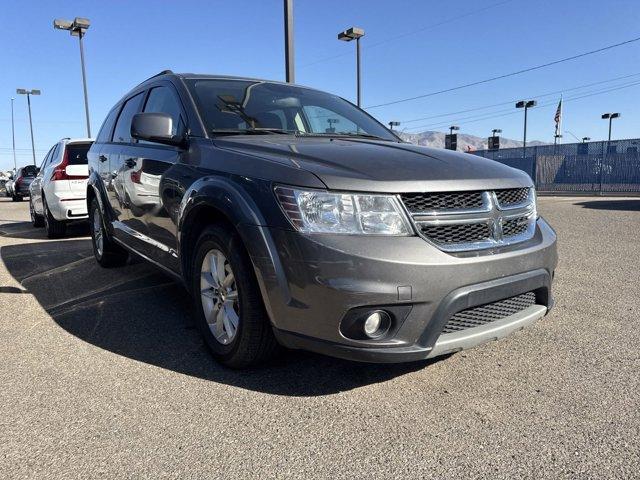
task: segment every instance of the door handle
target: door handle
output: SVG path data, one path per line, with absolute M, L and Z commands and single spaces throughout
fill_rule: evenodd
M 99 160 L 100 162 L 104 162 L 107 161 L 107 157 L 104 155 L 99 155 Z

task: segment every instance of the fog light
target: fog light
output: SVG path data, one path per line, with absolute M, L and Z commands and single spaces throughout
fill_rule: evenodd
M 380 336 L 384 334 L 387 330 L 390 323 L 390 317 L 386 312 L 382 311 L 376 311 L 369 314 L 366 318 L 363 328 L 366 335 L 371 338 L 375 338 Z

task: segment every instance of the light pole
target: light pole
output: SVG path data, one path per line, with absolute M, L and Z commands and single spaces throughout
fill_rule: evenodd
M 592 139 L 589 137 L 583 137 L 582 139 L 582 143 L 586 143 L 590 141 Z
M 14 172 L 17 171 L 16 155 L 15 148 L 15 140 L 14 119 L 14 104 L 15 98 L 11 96 L 11 112 L 12 134 L 12 144 L 13 154 L 14 168 Z
M 401 123 L 398 121 L 391 121 L 387 123 L 389 124 L 390 130 L 394 131 L 393 130 L 394 125 L 396 127 L 400 125 Z
M 84 56 L 83 44 L 82 40 L 86 32 L 90 25 L 90 21 L 85 18 L 77 17 L 72 21 L 58 19 L 54 20 L 53 25 L 55 29 L 66 30 L 70 31 L 71 36 L 77 36 L 79 40 L 80 55 L 81 61 L 81 66 L 83 85 L 86 118 L 87 136 L 91 137 L 89 109 Z
M 492 137 L 493 137 L 497 136 L 495 135 L 502 132 L 502 130 L 500 129 L 492 129 Z
M 459 131 L 461 127 L 453 125 L 449 127 L 450 133 L 450 135 L 452 135 L 454 131 Z
M 612 123 L 613 119 L 618 118 L 622 115 L 621 114 L 617 112 L 615 113 L 606 113 L 601 116 L 602 120 L 603 119 L 609 120 L 608 137 L 608 144 L 610 143 L 611 139 L 612 127 Z
M 357 106 L 360 107 L 361 105 L 361 72 L 360 49 L 360 38 L 364 36 L 365 33 L 363 29 L 355 27 L 352 27 L 338 34 L 338 39 L 344 41 L 349 42 L 356 39 L 356 62 L 357 84 Z
M 538 101 L 532 100 L 524 100 L 518 102 L 515 104 L 516 108 L 524 108 L 524 122 L 523 145 L 523 158 L 527 157 L 526 156 L 526 147 L 527 125 L 527 113 L 528 109 L 536 106 Z
M 609 121 L 608 130 L 608 137 L 606 149 L 606 153 L 603 156 L 603 160 L 607 158 L 610 152 L 610 147 L 612 128 L 612 122 L 614 118 L 618 118 L 622 115 L 618 112 L 608 113 L 602 114 L 601 118 Z M 600 188 L 600 194 L 602 194 L 603 176 L 604 165 L 604 161 L 600 166 L 599 178 Z
M 560 134 L 554 134 L 554 146 L 558 145 L 557 144 L 558 139 L 562 138 L 562 135 Z
M 285 63 L 286 83 L 295 83 L 294 64 L 294 46 L 293 33 L 294 29 L 293 14 L 293 0 L 284 0 L 284 24 L 285 46 Z
M 31 110 L 30 97 L 32 95 L 40 95 L 41 91 L 37 89 L 28 90 L 24 89 L 17 89 L 16 92 L 17 94 L 26 95 L 27 97 L 28 109 L 30 129 L 31 141 L 32 149 L 33 161 L 34 167 L 36 164 L 35 149 L 33 131 Z

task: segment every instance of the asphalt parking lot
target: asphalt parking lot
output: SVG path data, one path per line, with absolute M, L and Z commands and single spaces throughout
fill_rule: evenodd
M 541 197 L 540 210 L 559 233 L 560 260 L 555 287 L 556 309 L 533 327 L 498 342 L 436 361 L 399 365 L 362 365 L 299 352 L 287 352 L 266 367 L 242 373 L 225 369 L 213 362 L 192 324 L 186 293 L 173 281 L 141 261 L 107 271 L 95 264 L 84 226 L 73 227 L 65 240 L 47 240 L 42 229 L 33 229 L 28 222 L 28 204 L 0 198 L 0 478 L 382 478 L 524 478 L 638 478 L 640 466 L 640 199 Z

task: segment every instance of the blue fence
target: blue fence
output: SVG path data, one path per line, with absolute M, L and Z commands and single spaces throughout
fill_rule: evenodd
M 495 150 L 481 150 L 473 153 L 525 171 L 535 180 L 536 188 L 544 192 L 574 192 L 578 193 L 599 192 L 640 192 L 640 139 L 623 140 L 555 145 L 535 146 Z

